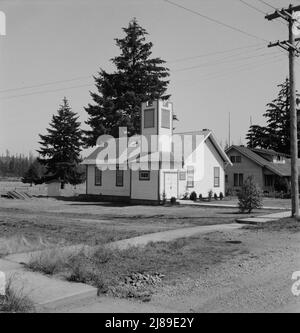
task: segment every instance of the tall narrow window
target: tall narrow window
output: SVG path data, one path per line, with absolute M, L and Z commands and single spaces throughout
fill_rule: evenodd
M 100 170 L 96 165 L 95 170 L 95 186 L 101 186 L 102 184 L 102 170 Z
M 214 187 L 220 187 L 220 167 L 214 167 Z
M 148 109 L 144 110 L 144 128 L 152 128 L 156 127 L 154 125 L 154 115 L 155 109 Z
M 243 174 L 239 174 L 239 186 L 243 186 Z
M 120 170 L 118 166 L 116 170 L 116 186 L 119 187 L 123 187 L 124 183 L 124 170 Z
M 170 111 L 166 109 L 162 109 L 161 112 L 162 112 L 161 115 L 161 124 L 162 128 L 170 129 Z
M 235 173 L 234 176 L 234 186 L 243 186 L 243 174 L 241 174 Z
M 193 188 L 194 186 L 194 167 L 192 166 L 188 166 L 187 169 L 187 187 L 189 188 Z

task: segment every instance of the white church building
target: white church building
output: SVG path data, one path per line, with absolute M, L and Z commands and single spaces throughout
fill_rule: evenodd
M 225 195 L 225 166 L 231 163 L 228 157 L 217 141 L 212 131 L 206 129 L 194 132 L 178 133 L 173 133 L 173 123 L 176 117 L 173 113 L 173 105 L 170 101 L 157 100 L 152 102 L 143 103 L 141 110 L 141 136 L 128 137 L 116 139 L 104 137 L 98 141 L 94 151 L 82 162 L 86 167 L 86 194 L 95 196 L 104 201 L 121 201 L 135 203 L 158 204 L 164 199 L 169 199 L 173 197 L 180 199 L 194 191 L 205 198 L 210 190 L 219 196 L 221 192 Z M 117 152 L 117 160 L 108 156 L 110 151 Z

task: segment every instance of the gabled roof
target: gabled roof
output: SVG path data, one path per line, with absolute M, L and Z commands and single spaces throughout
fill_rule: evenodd
M 271 149 L 252 148 L 247 148 L 250 149 L 255 152 L 259 154 L 261 153 L 262 154 L 274 156 L 280 156 L 287 157 L 288 159 L 289 155 L 288 154 L 284 154 L 284 153 L 277 152 Z
M 196 131 L 177 133 L 173 133 L 176 135 L 202 135 L 203 137 L 203 142 L 204 142 L 208 139 L 210 139 L 213 145 L 223 160 L 225 162 L 229 164 L 229 165 L 233 165 L 232 164 L 228 156 L 218 142 L 215 136 L 211 130 L 206 129 L 206 130 Z
M 238 146 L 234 145 L 225 150 L 227 154 L 230 150 L 234 149 L 254 162 L 262 167 L 264 167 L 270 171 L 280 176 L 290 176 L 291 174 L 291 167 L 290 160 L 286 159 L 285 163 L 273 163 L 269 161 L 262 157 L 254 151 L 255 150 L 244 146 Z M 274 150 L 275 154 L 273 155 L 279 155 Z M 260 149 L 256 149 L 256 151 L 261 151 Z

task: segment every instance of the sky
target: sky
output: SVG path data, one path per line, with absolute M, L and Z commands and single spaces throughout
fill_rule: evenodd
M 180 6 L 187 7 L 189 11 L 163 0 L 0 0 L 0 10 L 6 15 L 6 36 L 0 36 L 0 154 L 6 152 L 27 154 L 39 148 L 39 133 L 44 134 L 52 117 L 57 111 L 64 96 L 68 98 L 73 111 L 78 113 L 83 129 L 88 127 L 83 123 L 88 119 L 84 107 L 91 103 L 90 91 L 96 91 L 93 78 L 101 68 L 110 72 L 115 69 L 109 60 L 120 53 L 113 39 L 125 36 L 122 30 L 134 16 L 148 33 L 147 40 L 153 43 L 153 57 L 160 57 L 165 60 L 170 71 L 170 84 L 168 89 L 179 121 L 176 125 L 176 131 L 211 129 L 223 145 L 228 141 L 229 113 L 231 126 L 231 142 L 235 144 L 246 144 L 245 139 L 250 123 L 264 125 L 266 104 L 275 98 L 278 92 L 277 85 L 284 81 L 288 74 L 288 57 L 286 52 L 276 48 L 267 48 L 268 41 L 287 40 L 288 30 L 282 19 L 270 22 L 264 18 L 264 13 L 272 13 L 274 9 L 288 6 L 291 0 L 266 0 L 269 6 L 258 0 L 246 0 L 253 8 L 238 0 L 170 0 Z M 300 74 L 300 57 L 296 65 L 296 73 Z M 300 1 L 294 0 L 293 5 L 300 5 Z M 296 85 L 300 91 L 300 77 Z

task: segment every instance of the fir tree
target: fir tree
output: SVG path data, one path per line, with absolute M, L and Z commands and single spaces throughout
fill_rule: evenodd
M 127 127 L 129 137 L 130 136 L 140 132 L 140 110 L 142 102 L 159 98 L 166 99 L 170 97 L 165 95 L 169 81 L 165 80 L 169 75 L 168 68 L 164 67 L 165 61 L 159 58 L 151 58 L 153 44 L 146 41 L 147 32 L 138 24 L 136 19 L 133 19 L 127 28 L 122 28 L 125 33 L 125 37 L 120 39 L 115 39 L 117 46 L 121 49 L 121 54 L 111 60 L 116 67 L 116 71 L 110 74 L 101 69 L 97 77 L 94 77 L 98 93 L 90 93 L 95 104 L 90 104 L 85 109 L 89 116 L 86 124 L 90 126 L 91 130 L 85 132 L 85 142 L 87 146 L 94 146 L 98 137 L 103 134 L 109 134 L 117 138 L 119 127 Z
M 38 152 L 41 157 L 37 158 L 39 162 L 47 168 L 43 182 L 54 179 L 60 180 L 63 188 L 65 184 L 69 183 L 73 185 L 80 184 L 83 180 L 83 174 L 79 170 L 79 164 L 81 160 L 80 156 L 82 141 L 82 134 L 76 113 L 72 112 L 70 107 L 66 98 L 64 98 L 63 103 L 60 107 L 57 115 L 53 115 L 50 127 L 47 129 L 48 135 L 40 135 L 42 148 Z
M 272 149 L 278 152 L 289 154 L 290 150 L 290 88 L 289 81 L 287 78 L 285 82 L 279 85 L 280 90 L 278 96 L 272 102 L 267 104 L 267 110 L 264 115 L 267 120 L 267 126 L 261 126 L 255 125 L 251 126 L 246 137 L 248 143 L 248 147 L 253 148 L 261 148 Z
M 39 160 L 35 160 L 30 166 L 28 170 L 25 173 L 22 179 L 23 184 L 24 183 L 28 183 L 32 186 L 34 184 L 36 185 L 42 183 L 42 178 L 44 174 L 44 169 L 42 165 L 37 161 Z

